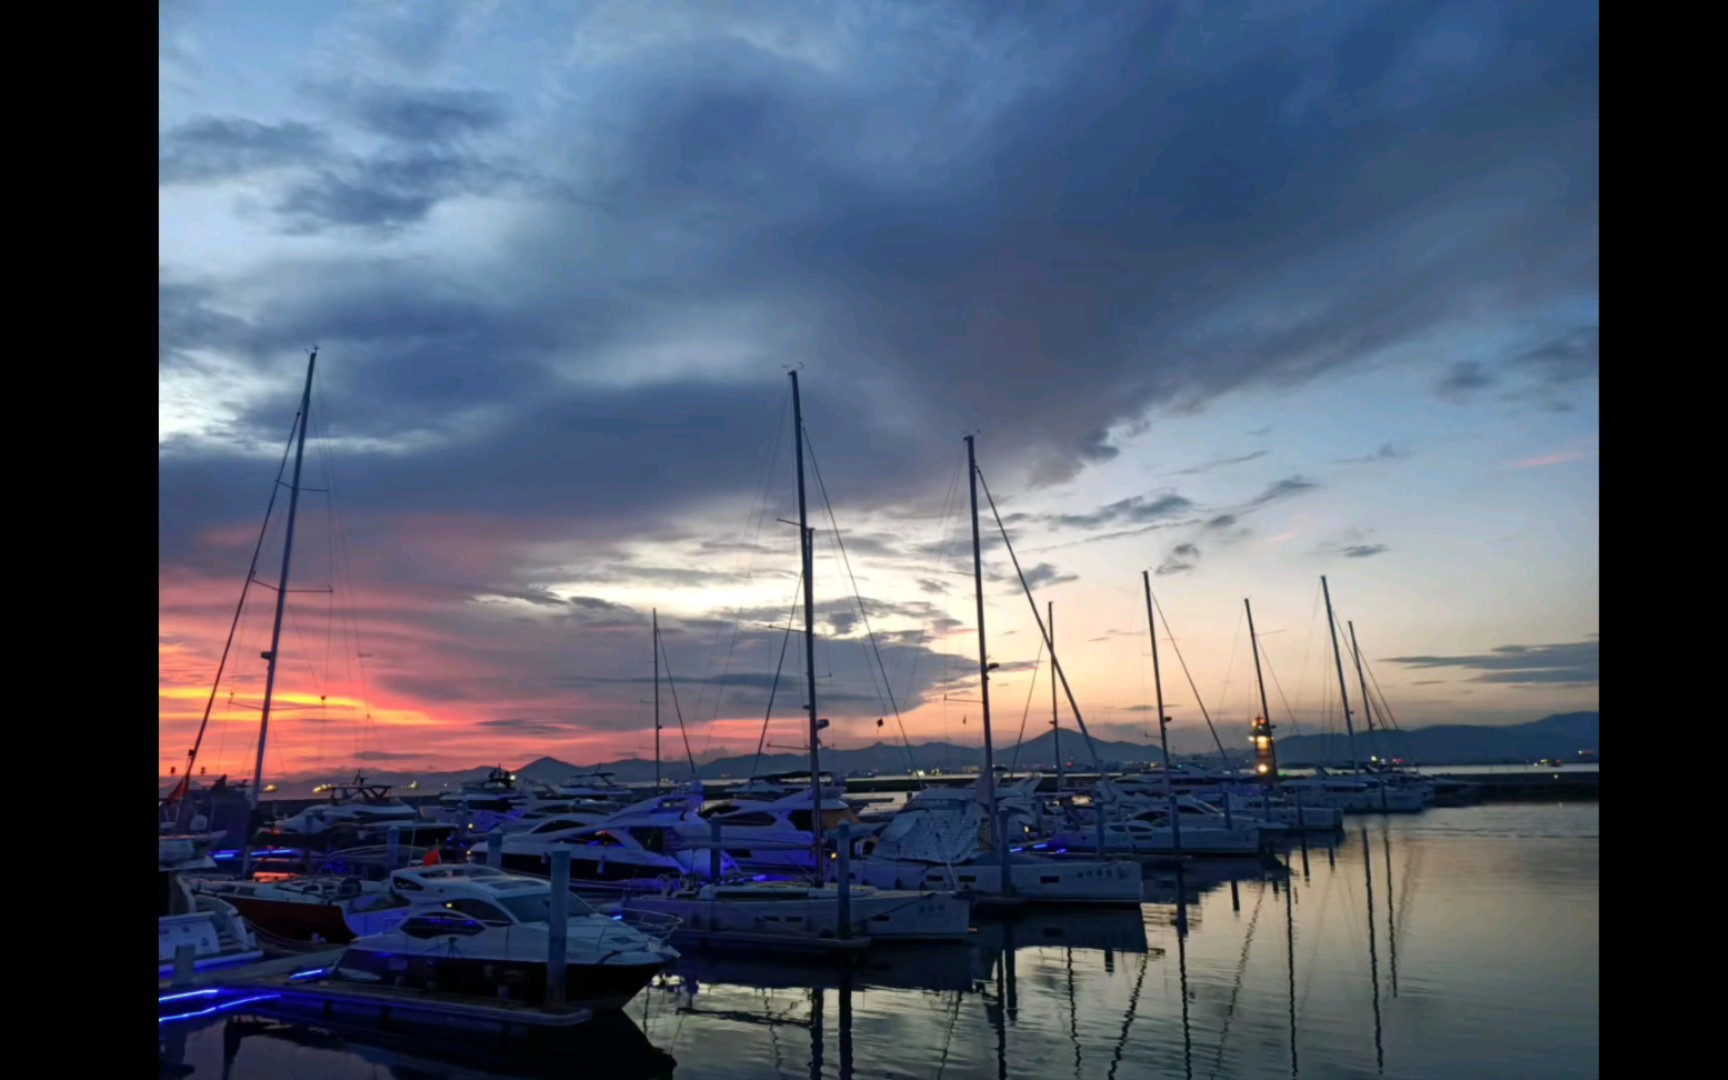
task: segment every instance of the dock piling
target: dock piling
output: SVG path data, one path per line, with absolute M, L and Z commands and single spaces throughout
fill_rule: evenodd
M 552 852 L 551 900 L 549 924 L 546 1005 L 549 1010 L 561 1009 L 565 1003 L 567 943 L 570 889 L 570 849 L 565 848 Z
M 850 822 L 843 821 L 838 824 L 836 851 L 836 881 L 838 892 L 838 934 L 843 939 L 849 937 L 851 932 L 849 864 L 850 842 Z
M 488 848 L 486 855 L 486 864 L 491 867 L 501 869 L 503 858 L 503 832 L 495 827 L 487 836 Z
M 709 863 L 709 875 L 710 881 L 717 883 L 721 880 L 722 856 L 721 842 L 722 826 L 717 816 L 709 819 L 710 846 Z
M 387 869 L 393 870 L 399 867 L 400 847 L 400 825 L 390 825 L 387 830 L 387 849 L 386 853 Z

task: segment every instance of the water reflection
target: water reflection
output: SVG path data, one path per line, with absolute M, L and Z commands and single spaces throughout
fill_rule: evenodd
M 506 1051 L 495 1034 L 439 1035 L 422 1032 L 394 1034 L 369 1025 L 318 1020 L 311 1022 L 284 1015 L 230 1016 L 220 1020 L 222 1080 L 244 1080 L 251 1077 L 327 1075 L 364 1075 L 368 1072 L 341 1070 L 352 1063 L 364 1063 L 372 1074 L 415 1080 L 463 1075 L 480 1078 L 568 1078 L 572 1061 L 606 1060 L 608 1076 L 626 1080 L 670 1080 L 678 1063 L 673 1057 L 651 1044 L 640 1028 L 622 1012 L 601 1013 L 577 1032 L 560 1035 L 529 1051 Z M 168 1064 L 174 1075 L 191 1075 L 193 1070 L 182 1062 Z
M 1200 863 L 1147 872 L 1147 903 L 1129 911 L 1029 911 L 1017 919 L 982 923 L 969 945 L 880 949 L 852 969 L 690 953 L 630 1005 L 629 1014 L 597 1018 L 579 1045 L 506 1056 L 494 1041 L 396 1041 L 362 1030 L 255 1014 L 200 1026 L 163 1025 L 164 1076 L 427 1078 L 580 1075 L 605 1060 L 607 1076 L 726 1080 L 778 1077 L 974 1080 L 1066 1076 L 1087 1080 L 1168 1075 L 1224 1077 L 1596 1076 L 1597 815 L 1593 807 L 1445 808 L 1412 818 L 1354 820 L 1344 842 L 1294 849 L 1286 864 Z
M 1367 831 L 1365 827 L 1361 831 L 1368 936 L 1369 970 L 1372 992 L 1374 1027 L 1374 1042 L 1377 1072 L 1384 1073 L 1384 1055 L 1382 1031 L 1382 1016 L 1380 1006 L 1378 959 L 1374 912 L 1372 865 Z

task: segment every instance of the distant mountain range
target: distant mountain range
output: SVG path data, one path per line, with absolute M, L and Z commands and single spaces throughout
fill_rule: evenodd
M 1579 752 L 1599 750 L 1599 712 L 1580 712 L 1552 715 L 1533 722 L 1510 726 L 1442 725 L 1389 733 L 1357 734 L 1357 752 L 1362 759 L 1374 755 L 1427 765 L 1529 763 L 1544 759 L 1577 760 Z M 957 774 L 981 765 L 980 747 L 934 742 L 905 746 L 879 742 L 859 749 L 824 749 L 822 769 L 842 773 L 904 774 L 915 769 Z M 607 772 L 620 783 L 653 782 L 654 762 L 635 758 L 582 767 L 546 756 L 515 769 L 517 777 L 551 784 L 578 773 Z M 1296 735 L 1277 740 L 1278 761 L 1285 767 L 1345 764 L 1348 760 L 1347 739 L 1340 735 Z M 809 765 L 804 754 L 765 754 L 758 763 L 753 755 L 721 758 L 697 766 L 698 778 L 713 780 L 803 770 Z M 432 793 L 486 777 L 489 765 L 454 772 L 414 773 L 391 770 L 361 770 L 370 782 L 391 784 L 402 790 L 412 781 L 416 793 Z M 1048 732 L 1016 747 L 1012 742 L 997 746 L 997 764 L 1024 770 L 1054 771 L 1054 739 Z M 1092 746 L 1099 758 L 1112 767 L 1129 767 L 1160 760 L 1157 744 L 1097 739 Z M 1064 730 L 1061 737 L 1063 755 L 1072 768 L 1089 772 L 1094 761 L 1078 731 Z M 314 784 L 337 778 L 328 776 L 278 783 L 278 794 L 289 797 L 304 796 Z M 662 763 L 662 775 L 675 780 L 689 776 L 686 763 L 670 758 Z M 1175 761 L 1217 761 L 1216 751 L 1211 754 L 1172 754 Z M 1241 747 L 1229 747 L 1232 753 L 1248 754 L 1245 738 Z

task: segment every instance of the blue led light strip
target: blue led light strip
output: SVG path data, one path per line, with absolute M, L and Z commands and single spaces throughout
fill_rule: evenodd
M 269 993 L 217 1004 L 202 1010 L 165 1017 L 159 1017 L 159 1024 L 202 1017 L 210 1015 L 243 1005 L 278 998 L 279 994 Z

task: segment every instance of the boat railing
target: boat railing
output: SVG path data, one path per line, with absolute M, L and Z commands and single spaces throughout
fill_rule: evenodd
M 657 941 L 665 941 L 682 923 L 682 919 L 659 912 L 637 910 L 624 907 L 613 913 L 610 917 L 615 921 Z

